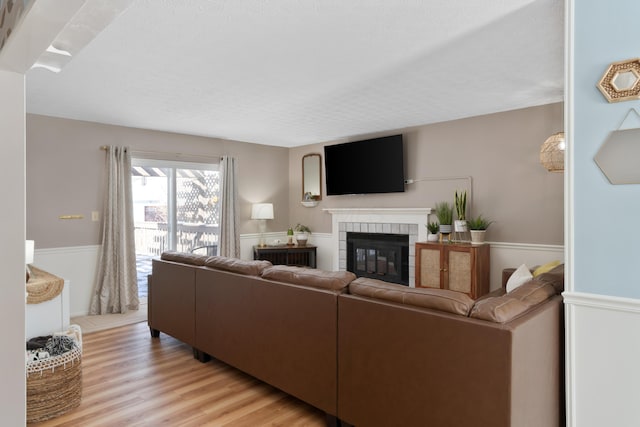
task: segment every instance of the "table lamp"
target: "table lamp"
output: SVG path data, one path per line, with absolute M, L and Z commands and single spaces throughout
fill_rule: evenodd
M 252 205 L 251 219 L 259 220 L 260 238 L 259 242 L 259 246 L 262 247 L 266 246 L 264 236 L 265 231 L 266 227 L 266 219 L 274 219 L 273 203 L 257 203 Z

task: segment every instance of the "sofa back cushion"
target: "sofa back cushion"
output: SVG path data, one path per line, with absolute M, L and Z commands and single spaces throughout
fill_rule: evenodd
M 535 278 L 506 294 L 503 297 L 516 299 L 521 301 L 529 307 L 531 307 L 547 300 L 556 294 L 555 288 L 551 285 Z
M 272 266 L 271 262 L 264 260 L 243 260 L 235 258 L 219 256 L 212 256 L 207 258 L 204 264 L 207 267 L 240 274 L 252 276 L 260 276 L 264 269 Z
M 163 260 L 198 266 L 203 266 L 208 257 L 209 256 L 182 252 L 170 251 L 166 251 L 161 254 L 161 259 Z
M 262 270 L 262 277 L 266 279 L 282 282 L 325 289 L 336 290 L 340 290 L 346 288 L 356 277 L 354 273 L 346 271 L 326 271 L 315 269 L 300 267 L 281 265 L 276 265 Z
M 469 315 L 471 317 L 498 323 L 504 323 L 514 318 L 528 310 L 529 306 L 518 299 L 503 297 L 491 297 L 485 298 L 477 302 L 473 307 Z
M 349 285 L 349 292 L 350 294 L 391 301 L 404 304 L 432 309 L 467 316 L 473 306 L 474 302 L 470 297 L 463 293 L 449 290 L 425 288 L 412 288 L 405 286 L 368 278 L 358 278 Z
M 509 321 L 535 306 L 553 297 L 556 293 L 555 288 L 550 284 L 544 281 L 539 280 L 539 276 L 521 285 L 512 291 L 500 296 L 484 298 L 476 301 L 469 315 L 471 317 L 499 323 L 504 323 Z

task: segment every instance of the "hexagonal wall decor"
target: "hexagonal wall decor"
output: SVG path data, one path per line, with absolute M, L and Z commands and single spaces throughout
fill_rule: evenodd
M 612 184 L 640 184 L 640 129 L 631 129 L 617 130 L 610 133 L 608 137 L 598 151 L 594 159 L 598 166 L 610 182 Z
M 611 63 L 597 85 L 602 93 L 609 102 L 617 102 L 636 99 L 640 99 L 640 58 Z

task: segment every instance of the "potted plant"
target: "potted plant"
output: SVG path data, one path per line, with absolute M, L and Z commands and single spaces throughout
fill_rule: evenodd
M 468 227 L 470 228 L 471 238 L 471 244 L 479 244 L 483 243 L 485 239 L 485 235 L 486 231 L 493 222 L 484 217 L 481 214 L 467 221 Z
M 457 217 L 457 219 L 454 224 L 454 230 L 457 232 L 464 232 L 468 231 L 466 219 L 466 211 L 467 195 L 466 191 L 461 191 L 459 194 L 457 190 L 455 193 L 455 206 Z
M 299 246 L 305 246 L 307 242 L 308 238 L 308 235 L 312 233 L 309 227 L 298 223 L 294 228 L 296 241 Z
M 428 230 L 427 241 L 436 242 L 437 242 L 439 237 L 438 238 L 439 224 L 436 222 L 429 222 L 426 226 Z
M 439 230 L 442 238 L 444 236 L 448 237 L 452 230 L 453 214 L 453 208 L 451 204 L 447 202 L 441 202 L 436 204 L 435 209 L 435 213 L 438 219 L 439 223 Z

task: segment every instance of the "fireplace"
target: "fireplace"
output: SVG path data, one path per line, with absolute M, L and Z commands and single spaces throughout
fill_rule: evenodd
M 346 237 L 347 245 L 347 270 L 353 272 L 356 276 L 373 278 L 409 286 L 409 235 L 397 234 L 371 233 L 348 232 Z
M 426 225 L 431 208 L 331 208 L 322 210 L 332 215 L 332 249 L 334 258 L 332 264 L 333 269 L 343 271 L 347 269 L 347 249 L 346 234 L 352 232 L 383 234 L 399 234 L 408 235 L 409 239 L 408 259 L 409 279 L 408 283 L 410 287 L 415 286 L 415 242 L 420 241 L 426 241 L 427 235 Z

